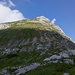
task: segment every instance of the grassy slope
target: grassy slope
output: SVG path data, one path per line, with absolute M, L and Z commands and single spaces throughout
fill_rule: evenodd
M 70 45 L 70 49 L 74 49 L 75 47 L 73 47 L 73 43 L 68 40 L 64 37 L 59 34 L 60 33 L 55 32 L 56 30 L 48 26 L 48 27 L 45 26 L 39 23 L 34 23 L 22 21 L 19 23 L 23 23 L 25 24 L 20 25 L 22 24 L 18 25 L 20 24 L 17 22 L 13 23 L 15 24 L 7 23 L 7 24 L 11 24 L 11 25 L 11 27 L 7 29 L 3 30 L 0 30 L 0 45 L 2 48 L 0 51 L 4 51 L 5 49 L 6 47 L 6 49 L 10 48 L 12 50 L 14 48 L 18 48 L 19 50 L 14 54 L 4 55 L 0 55 L 0 69 L 2 69 L 2 68 L 10 66 L 10 67 L 24 65 L 28 65 L 34 62 L 38 62 L 42 64 L 44 59 L 45 58 L 46 58 L 55 53 L 55 52 L 57 53 L 61 50 L 58 48 L 56 49 L 57 44 L 55 44 L 55 46 L 53 41 L 55 41 L 61 43 L 61 40 L 67 40 L 67 41 Z M 57 63 L 59 64 L 55 64 L 51 63 L 53 64 L 48 64 L 44 66 L 39 67 L 36 69 L 26 73 L 25 75 L 60 75 L 64 73 L 65 72 L 67 72 L 71 74 L 72 75 L 74 75 L 75 73 L 75 69 L 74 65 L 61 64 Z M 49 40 L 45 38 L 47 37 L 46 36 L 50 38 L 52 38 L 54 36 L 56 39 L 51 42 L 53 44 L 49 50 L 44 54 L 46 55 L 40 56 L 40 53 L 45 50 L 42 50 L 36 51 L 37 44 L 35 44 L 34 49 L 32 52 L 24 51 L 26 52 L 20 52 L 20 51 L 23 47 L 26 48 L 27 51 L 29 46 L 30 47 L 33 44 L 31 43 L 27 44 L 29 45 L 21 45 L 19 46 L 20 43 L 23 39 L 28 40 L 26 39 L 30 38 L 30 43 L 34 37 L 37 37 L 38 39 L 37 43 L 45 45 L 45 44 L 49 43 Z M 46 42 L 42 42 L 39 40 L 42 35 L 44 39 L 46 39 Z M 21 41 L 17 43 L 19 44 L 18 45 L 12 46 L 13 45 L 15 41 Z M 63 51 L 65 48 L 65 47 L 61 47 Z M 47 35 L 45 36 L 44 37 L 44 32 Z M 48 28 L 49 30 L 49 31 L 45 29 Z M 11 43 L 10 44 L 10 45 L 7 44 Z M 50 55 L 47 54 L 50 53 Z

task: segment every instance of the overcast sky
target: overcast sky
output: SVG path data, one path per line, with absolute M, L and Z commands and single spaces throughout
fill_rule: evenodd
M 75 0 L 0 0 L 0 23 L 3 22 L 8 22 L 20 20 L 26 18 L 34 18 L 38 16 L 42 16 L 42 15 L 48 18 L 52 21 L 53 18 L 55 22 L 56 20 L 55 24 L 56 24 L 62 28 L 65 33 L 75 41 Z

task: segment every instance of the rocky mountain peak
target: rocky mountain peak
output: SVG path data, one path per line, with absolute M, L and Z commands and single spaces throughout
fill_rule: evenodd
M 50 22 L 50 20 L 44 16 L 39 16 L 35 18 L 39 19 L 40 22 Z
M 72 42 L 69 37 L 67 37 L 61 29 L 60 27 L 59 27 L 55 24 L 51 23 L 49 19 L 43 16 L 39 16 L 39 17 L 31 19 L 26 19 L 19 21 L 6 23 L 0 24 L 0 29 L 1 27 L 0 34 L 0 75 L 42 75 L 59 75 L 57 74 L 64 75 L 75 75 L 75 43 Z

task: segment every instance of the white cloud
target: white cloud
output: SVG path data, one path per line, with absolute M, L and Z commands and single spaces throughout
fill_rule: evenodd
M 55 18 L 50 22 L 54 24 L 56 20 Z
M 8 0 L 9 4 L 9 6 L 15 6 L 15 4 L 10 0 Z
M 0 5 L 1 4 L 5 6 L 12 7 L 10 6 L 15 6 L 15 4 L 10 0 L 2 0 L 4 1 L 0 1 Z
M 24 17 L 22 13 L 18 10 L 14 9 L 16 10 L 13 10 L 9 7 L 14 6 L 16 5 L 10 0 L 8 0 L 8 4 L 9 2 L 8 6 L 6 0 L 4 0 L 0 2 L 0 23 L 6 22 L 10 22 L 19 20 L 24 19 Z
M 23 0 L 31 4 L 32 2 L 29 0 Z

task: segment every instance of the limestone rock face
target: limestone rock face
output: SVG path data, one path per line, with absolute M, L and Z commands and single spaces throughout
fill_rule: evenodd
M 9 28 L 11 26 L 7 24 L 2 24 L 1 22 L 0 26 L 0 30 L 3 29 Z
M 43 16 L 37 16 L 39 17 L 35 17 L 41 22 L 49 22 L 51 21 L 47 18 Z

